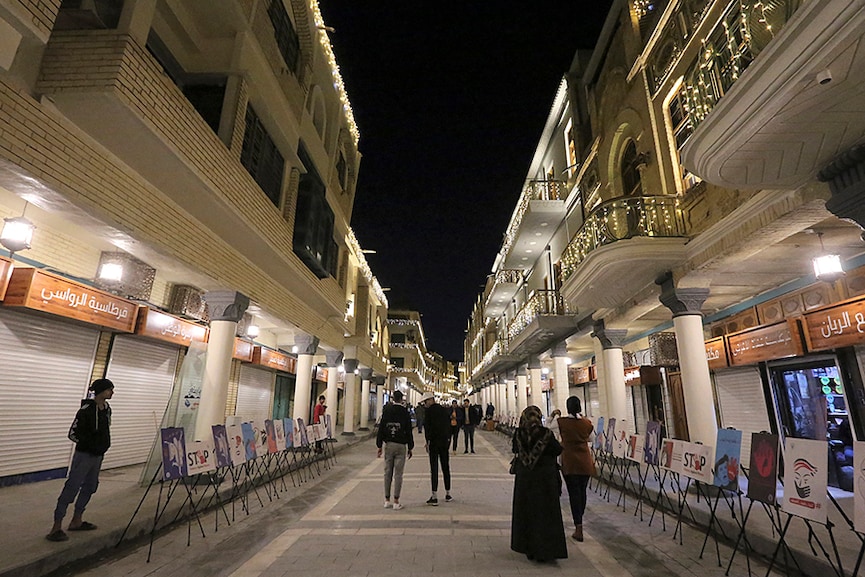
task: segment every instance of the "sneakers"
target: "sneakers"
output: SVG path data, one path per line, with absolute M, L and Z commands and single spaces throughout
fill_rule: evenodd
M 398 503 L 394 503 L 392 507 L 394 511 L 395 510 L 400 510 L 404 508 L 402 504 Z
M 445 501 L 447 502 L 451 502 L 453 501 L 453 497 L 449 494 L 448 493 L 445 497 Z
M 426 503 L 427 505 L 436 506 L 438 505 L 438 499 L 434 497 L 432 497 L 426 501 Z
M 385 500 L 384 503 L 384 508 L 386 509 L 391 508 L 392 505 L 391 504 L 389 500 Z

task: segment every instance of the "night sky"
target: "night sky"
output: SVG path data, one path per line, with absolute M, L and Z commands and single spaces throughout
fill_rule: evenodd
M 330 37 L 360 132 L 361 161 L 355 206 L 351 224 L 362 247 L 377 252 L 366 257 L 381 285 L 388 288 L 389 307 L 420 310 L 428 348 L 455 362 L 462 360 L 464 333 L 473 306 L 484 285 L 519 195 L 558 85 L 578 48 L 592 48 L 612 0 L 534 0 L 525 3 L 508 0 L 463 0 L 458 2 L 415 0 L 319 0 L 325 23 L 334 29 Z

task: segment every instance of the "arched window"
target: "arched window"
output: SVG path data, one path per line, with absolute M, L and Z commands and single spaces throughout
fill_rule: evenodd
M 624 150 L 621 161 L 621 173 L 623 192 L 625 196 L 639 195 L 641 191 L 641 176 L 638 167 L 638 156 L 635 142 L 630 139 Z

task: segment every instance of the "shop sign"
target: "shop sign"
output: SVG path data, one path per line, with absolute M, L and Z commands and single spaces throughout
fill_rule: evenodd
M 0 300 L 1 302 L 4 298 L 13 269 L 12 260 L 0 257 Z
M 282 371 L 292 373 L 296 373 L 296 360 L 278 351 L 259 346 L 255 346 L 253 352 L 252 362 L 263 366 Z
M 254 347 L 253 343 L 236 337 L 234 344 L 233 358 L 245 362 L 252 362 L 253 358 L 253 351 Z
M 139 313 L 136 334 L 188 347 L 192 341 L 206 342 L 207 336 L 207 331 L 206 327 L 175 317 L 147 307 L 142 307 Z
M 706 356 L 709 368 L 713 370 L 715 369 L 728 367 L 729 365 L 727 357 L 726 342 L 723 336 L 705 342 Z
M 865 299 L 860 298 L 810 312 L 804 315 L 805 334 L 808 351 L 818 351 L 856 345 L 865 343 Z
M 651 385 L 658 385 L 662 384 L 660 368 L 651 366 L 635 366 L 625 368 L 625 386 Z
M 735 366 L 755 364 L 762 361 L 805 355 L 798 323 L 793 318 L 786 321 L 767 326 L 750 329 L 726 336 L 730 365 Z
M 38 269 L 17 267 L 13 270 L 6 292 L 3 305 L 21 307 L 44 312 L 124 332 L 132 333 L 135 328 L 138 305 L 132 302 L 93 288 Z
M 585 367 L 570 367 L 569 370 L 571 381 L 573 385 L 579 385 L 587 383 L 591 381 L 590 369 L 589 365 Z
M 328 368 L 316 366 L 315 380 L 323 382 L 327 382 L 328 374 Z

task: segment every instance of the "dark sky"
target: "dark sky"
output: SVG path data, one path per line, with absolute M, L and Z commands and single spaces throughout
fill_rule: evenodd
M 361 136 L 359 146 L 362 156 L 352 226 L 362 247 L 377 252 L 366 257 L 381 286 L 391 288 L 387 294 L 391 309 L 407 307 L 421 312 L 428 348 L 453 361 L 462 361 L 464 333 L 473 306 L 486 280 L 518 197 L 558 85 L 578 48 L 592 48 L 612 0 L 463 0 L 459 1 L 395 0 L 319 0 L 325 23 L 336 30 L 330 36 Z

